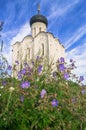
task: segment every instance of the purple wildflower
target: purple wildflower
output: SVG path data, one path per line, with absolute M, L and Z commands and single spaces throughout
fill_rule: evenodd
M 21 74 L 26 74 L 26 69 L 22 69 L 21 72 Z
M 83 89 L 81 92 L 84 96 L 85 92 L 86 94 L 86 90 Z
M 65 69 L 65 68 L 64 64 L 59 64 L 59 69 L 60 71 L 64 71 Z
M 30 82 L 26 81 L 23 81 L 21 84 L 21 86 L 23 89 L 26 88 L 30 87 Z
M 40 94 L 42 99 L 44 97 L 46 93 L 47 93 L 45 89 L 42 89 L 41 93 Z
M 69 74 L 65 73 L 64 76 L 64 77 L 67 81 L 69 77 Z
M 73 62 L 73 59 L 70 59 L 70 62 Z
M 73 68 L 74 66 L 75 68 L 75 64 L 74 63 L 71 64 Z
M 20 99 L 21 102 L 25 101 L 24 100 L 24 96 L 21 96 Z
M 18 75 L 21 75 L 22 74 L 21 71 L 18 71 Z
M 7 69 L 10 70 L 12 69 L 12 66 L 10 64 Z
M 52 106 L 56 106 L 57 108 L 58 104 L 58 100 L 54 99 L 52 101 Z
M 22 79 L 22 76 L 20 75 L 18 75 L 18 79 Z
M 18 65 L 20 63 L 17 61 L 14 62 Z
M 27 62 L 25 62 L 24 65 L 26 68 L 28 66 Z
M 29 67 L 28 66 L 28 71 L 31 72 L 33 71 L 33 69 Z
M 37 55 L 36 60 L 39 60 L 41 58 L 38 56 Z
M 79 80 L 80 82 L 84 80 L 84 77 L 82 76 L 80 76 Z
M 34 65 L 34 61 L 32 61 L 32 65 Z
M 6 85 L 6 81 L 2 81 L 2 85 L 5 86 Z
M 61 57 L 60 60 L 60 62 L 64 62 L 65 61 L 63 57 Z
M 39 74 L 42 70 L 42 65 L 39 65 L 38 68 L 38 72 Z

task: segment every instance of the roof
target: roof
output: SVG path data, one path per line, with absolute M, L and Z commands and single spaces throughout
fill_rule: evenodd
M 46 24 L 46 27 L 48 25 L 48 21 L 46 17 L 42 15 L 38 14 L 36 15 L 34 15 L 30 20 L 30 27 L 33 23 L 37 22 L 41 22 L 45 24 Z

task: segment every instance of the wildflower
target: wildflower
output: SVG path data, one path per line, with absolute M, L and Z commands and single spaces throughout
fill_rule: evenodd
M 69 76 L 66 72 L 64 75 L 64 77 L 67 81 L 69 77 Z
M 9 90 L 10 92 L 14 91 L 14 87 L 10 87 Z
M 21 74 L 26 74 L 26 69 L 22 69 L 21 72 Z
M 26 68 L 28 66 L 27 62 L 25 62 L 24 65 Z
M 58 100 L 54 99 L 52 101 L 52 106 L 56 106 L 57 108 L 58 104 Z
M 59 64 L 59 69 L 60 71 L 64 71 L 65 69 L 65 68 L 64 64 Z
M 40 94 L 42 99 L 44 97 L 46 93 L 47 93 L 45 89 L 42 89 L 41 93 Z
M 34 61 L 32 61 L 32 65 L 34 65 Z
M 39 74 L 42 70 L 42 65 L 39 65 L 38 68 L 38 72 Z
M 70 65 L 73 67 L 75 67 L 75 64 L 73 63 Z
M 65 61 L 63 57 L 61 57 L 60 60 L 60 62 L 64 62 Z
M 20 63 L 17 61 L 14 62 L 18 65 Z
M 38 56 L 37 55 L 36 60 L 39 60 L 41 58 Z
M 21 102 L 25 101 L 24 100 L 24 96 L 21 96 L 20 99 Z
M 84 77 L 82 76 L 80 76 L 79 80 L 80 82 L 84 80 Z
M 12 69 L 12 66 L 10 64 L 7 69 L 10 70 Z
M 81 92 L 84 96 L 85 92 L 86 94 L 86 90 L 83 89 Z
M 21 86 L 23 89 L 26 88 L 30 87 L 30 82 L 26 81 L 23 81 L 21 84 Z
M 18 75 L 18 79 L 22 79 L 22 76 L 20 75 Z
M 21 75 L 21 71 L 18 71 L 18 75 Z
M 70 62 L 73 62 L 73 59 L 70 59 Z
M 2 86 L 5 86 L 6 85 L 6 81 L 2 81 Z

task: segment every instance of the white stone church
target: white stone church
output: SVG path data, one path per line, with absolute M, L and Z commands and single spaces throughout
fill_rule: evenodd
M 47 32 L 48 21 L 46 17 L 40 14 L 40 10 L 38 7 L 38 14 L 33 16 L 30 20 L 31 34 L 32 35 L 29 35 L 23 38 L 24 39 L 20 42 L 15 42 L 17 43 L 13 44 L 13 57 L 12 55 L 13 66 L 15 63 L 15 61 L 19 61 L 19 65 L 18 70 L 20 70 L 20 66 L 25 62 L 29 63 L 30 60 L 34 58 L 38 55 L 48 58 L 46 59 L 49 60 L 49 63 L 52 59 L 54 63 L 59 59 L 57 58 L 64 57 L 65 59 L 65 49 L 63 45 L 61 45 L 58 39 L 54 37 L 53 33 L 49 32 Z

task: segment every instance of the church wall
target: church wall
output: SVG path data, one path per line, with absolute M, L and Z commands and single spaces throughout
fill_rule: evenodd
M 12 54 L 13 61 L 12 59 L 13 65 L 17 59 L 18 61 L 19 50 L 18 50 L 20 46 L 20 43 L 18 42 L 14 44 L 13 47 L 13 56 Z
M 47 37 L 45 33 L 43 32 L 41 32 L 41 33 L 37 35 L 38 36 L 34 38 L 34 54 L 35 58 L 37 55 L 44 56 L 44 58 L 47 54 Z
M 30 60 L 32 57 L 32 44 L 31 44 L 33 40 L 33 39 L 28 36 L 29 37 L 25 37 L 23 41 L 21 43 L 21 52 L 22 58 L 22 62 L 27 62 L 29 56 Z M 28 56 L 27 57 L 27 55 L 28 55 Z
M 57 58 L 64 57 L 66 56 L 63 54 L 65 54 L 65 50 L 61 44 L 60 44 L 58 40 L 55 39 L 57 38 L 54 38 L 52 34 L 48 33 L 49 49 L 49 58 L 51 62 L 53 60 L 54 63 L 59 59 Z

